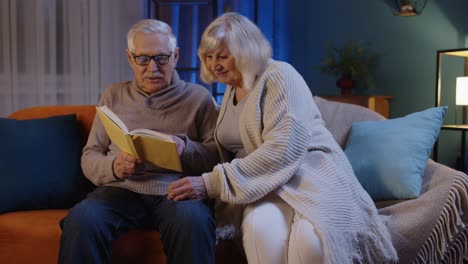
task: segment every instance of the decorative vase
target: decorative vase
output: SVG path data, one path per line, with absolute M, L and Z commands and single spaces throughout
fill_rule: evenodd
M 341 95 L 350 95 L 352 94 L 352 90 L 356 85 L 356 81 L 353 79 L 352 78 L 350 74 L 343 74 L 337 81 L 335 85 L 341 89 Z

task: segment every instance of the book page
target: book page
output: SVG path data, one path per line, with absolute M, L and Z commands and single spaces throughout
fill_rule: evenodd
M 108 117 L 119 127 L 127 134 L 129 134 L 129 131 L 127 127 L 119 117 L 111 110 L 106 106 L 104 105 L 105 106 L 96 107 L 100 110 Z
M 172 138 L 169 135 L 152 130 L 139 128 L 140 129 L 135 129 L 130 132 L 130 134 L 135 135 L 142 135 L 146 136 L 163 140 L 171 142 L 174 142 Z
M 171 142 L 141 135 L 132 135 L 133 140 L 135 148 L 140 155 L 142 159 L 151 163 L 159 167 L 176 171 L 181 172 L 183 171 L 181 164 L 180 158 L 177 151 L 177 147 L 175 142 Z
M 135 149 L 130 135 L 125 133 L 124 131 L 103 112 L 101 108 L 96 107 L 97 111 L 96 110 L 97 114 L 100 119 L 103 126 L 112 142 L 116 145 L 123 151 L 133 155 L 139 158 L 139 156 Z

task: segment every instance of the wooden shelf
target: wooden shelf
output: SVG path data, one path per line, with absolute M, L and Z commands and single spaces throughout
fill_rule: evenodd
M 444 125 L 443 124 L 442 129 L 451 130 L 468 130 L 468 125 Z
M 464 67 L 464 76 L 468 76 L 468 48 L 462 48 L 460 49 L 454 49 L 438 50 L 436 60 L 436 77 L 435 102 L 435 106 L 438 107 L 442 105 L 441 99 L 442 91 L 442 65 L 443 57 L 449 56 L 460 57 L 464 58 L 463 69 Z M 461 171 L 466 172 L 465 163 L 466 134 L 466 131 L 468 131 L 468 125 L 443 125 L 440 130 L 453 130 L 461 132 Z M 438 148 L 439 140 L 437 140 L 434 145 L 433 150 L 433 160 L 438 162 Z
M 359 105 L 370 109 L 380 114 L 386 118 L 389 118 L 390 112 L 389 105 L 389 101 L 394 98 L 394 96 L 376 95 L 338 95 L 322 96 L 320 95 L 318 96 L 328 100 Z

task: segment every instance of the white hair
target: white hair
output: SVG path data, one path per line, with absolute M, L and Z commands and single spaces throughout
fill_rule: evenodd
M 172 52 L 176 49 L 177 45 L 176 37 L 174 35 L 170 26 L 164 22 L 154 19 L 144 19 L 134 24 L 127 34 L 127 46 L 130 52 L 134 52 L 134 39 L 137 32 L 142 32 L 146 34 L 151 33 L 156 33 L 163 34 L 169 36 L 169 46 Z
M 263 69 L 271 57 L 272 51 L 270 44 L 256 25 L 247 18 L 237 13 L 226 13 L 215 19 L 207 28 L 202 35 L 200 46 L 198 50 L 198 55 L 201 62 L 201 71 L 200 76 L 203 81 L 207 83 L 211 83 L 218 80 L 207 67 L 205 62 L 207 54 L 215 51 L 224 45 L 228 48 L 231 54 L 234 58 L 236 67 L 242 75 L 243 83 L 245 89 L 249 90 L 253 87 L 256 77 Z

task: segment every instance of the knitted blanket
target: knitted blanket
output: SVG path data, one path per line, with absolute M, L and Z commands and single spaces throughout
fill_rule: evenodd
M 429 159 L 423 179 L 423 188 L 420 196 L 416 199 L 401 201 L 385 201 L 376 203 L 380 214 L 389 216 L 389 230 L 391 234 L 393 243 L 399 255 L 399 263 L 463 263 L 463 258 L 468 262 L 468 175 L 436 162 Z M 315 96 L 314 99 L 321 113 L 326 125 L 342 148 L 345 146 L 352 123 L 367 120 L 384 120 L 382 116 L 361 106 L 334 102 Z
M 468 209 L 468 176 L 436 162 L 429 160 L 424 177 L 422 194 L 416 199 L 409 200 L 379 209 L 380 214 L 390 215 L 389 229 L 392 236 L 392 240 L 399 255 L 400 263 L 439 263 L 443 261 L 447 263 L 462 263 L 463 256 L 467 257 L 468 219 L 467 215 Z M 378 207 L 383 205 L 378 203 Z

